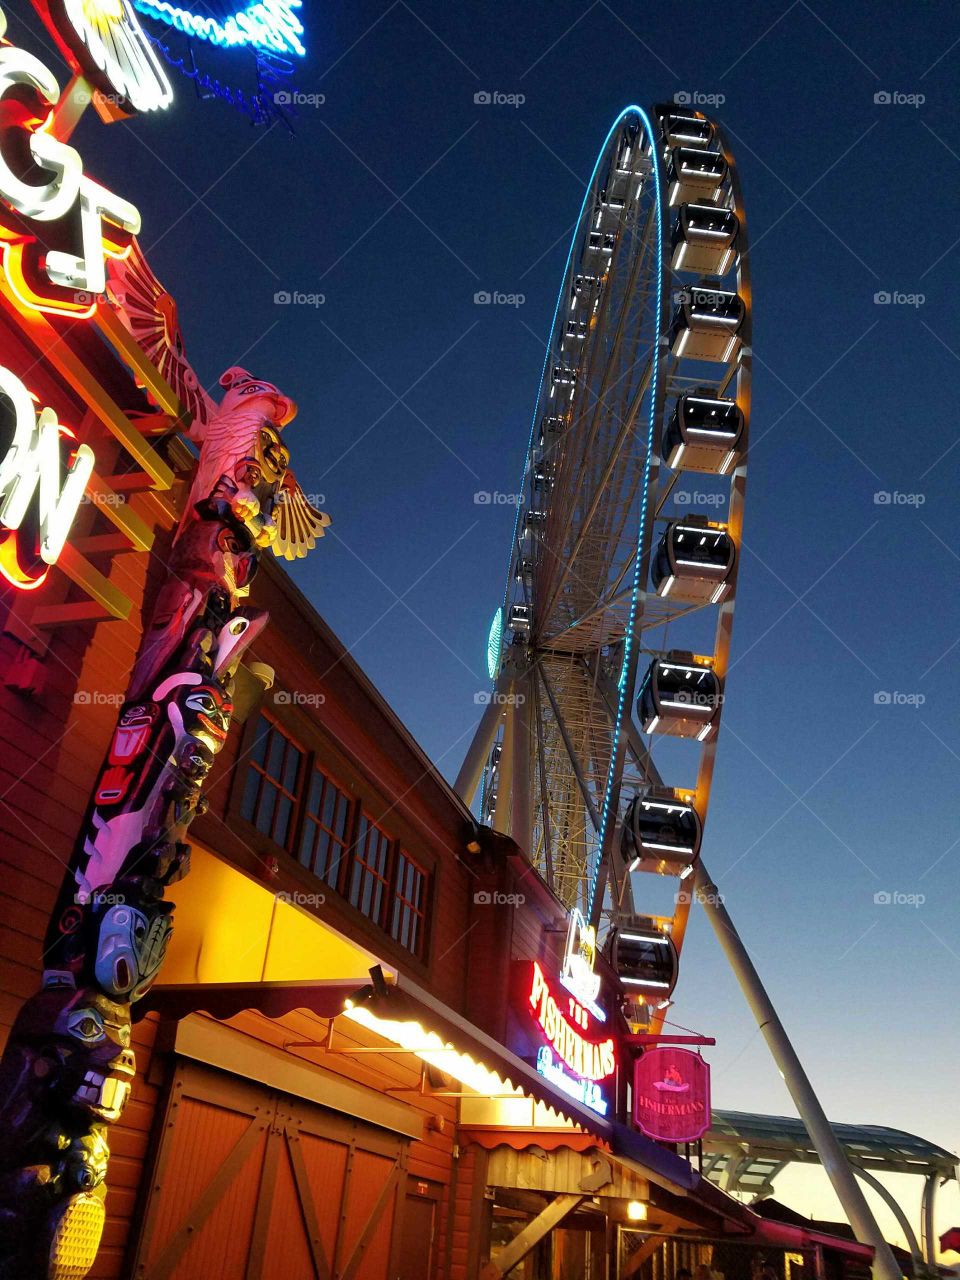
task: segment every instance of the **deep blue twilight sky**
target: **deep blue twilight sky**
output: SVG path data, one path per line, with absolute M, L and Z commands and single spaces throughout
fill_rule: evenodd
M 177 79 L 178 103 L 167 115 L 109 128 L 87 119 L 77 137 L 90 172 L 141 207 L 144 248 L 178 301 L 191 359 L 208 384 L 236 361 L 283 386 L 302 406 L 289 437 L 299 478 L 333 516 L 331 535 L 293 575 L 442 770 L 453 776 L 477 719 L 488 621 L 501 595 L 514 509 L 474 503 L 476 491 L 515 491 L 566 243 L 600 142 L 620 107 L 690 93 L 723 96 L 717 107 L 739 161 L 753 241 L 755 381 L 747 518 L 731 671 L 704 854 L 833 1118 L 895 1125 L 960 1148 L 957 1108 L 960 705 L 956 696 L 960 633 L 957 410 L 944 407 L 960 381 L 960 327 L 957 323 L 960 11 L 946 0 L 641 5 L 627 1 L 471 4 L 424 0 L 345 4 L 306 0 L 309 49 L 294 82 L 305 96 L 295 132 L 251 128 L 242 116 Z M 727 1107 L 791 1112 L 791 1103 L 702 915 L 694 917 L 673 1018 L 714 1036 L 715 1102 Z M 832 1212 L 815 1178 L 794 1181 L 796 1208 Z M 205 66 L 225 79 L 250 82 L 247 63 L 197 51 Z M 37 24 L 7 3 L 11 38 L 37 50 Z M 520 307 L 474 305 L 478 289 L 525 295 Z M 323 306 L 274 304 L 277 291 L 324 294 Z M 474 103 L 479 90 L 524 96 L 521 106 Z M 874 903 L 880 893 L 924 896 L 921 906 Z M 922 704 L 874 702 L 879 691 L 924 697 Z M 960 1201 L 951 1191 L 939 1227 L 960 1221 Z M 923 298 L 875 303 L 878 291 Z M 875 102 L 878 92 L 926 100 Z M 879 490 L 910 498 L 877 504 Z

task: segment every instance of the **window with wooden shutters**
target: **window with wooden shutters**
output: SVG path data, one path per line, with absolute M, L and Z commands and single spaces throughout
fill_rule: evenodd
M 337 889 L 345 872 L 350 833 L 351 798 L 317 767 L 312 770 L 305 800 L 303 826 L 300 839 L 299 858 L 302 864 L 333 888 Z
M 366 916 L 382 926 L 385 907 L 389 894 L 389 868 L 391 845 L 389 837 L 366 814 L 361 813 L 358 826 L 358 834 L 353 851 L 348 900 Z
M 332 779 L 313 751 L 305 748 L 280 723 L 263 714 L 247 739 L 245 768 L 238 770 L 234 803 L 241 816 L 280 849 L 293 855 L 305 868 L 382 930 L 411 955 L 422 960 L 426 954 L 432 875 L 397 839 L 367 815 L 358 796 Z
M 422 954 L 425 930 L 427 877 L 425 873 L 413 860 L 406 851 L 401 848 L 397 852 L 392 909 L 389 928 L 392 937 L 413 954 L 418 956 Z
M 292 832 L 292 822 L 303 753 L 280 728 L 263 715 L 257 728 L 241 805 L 241 815 L 277 844 L 286 849 Z

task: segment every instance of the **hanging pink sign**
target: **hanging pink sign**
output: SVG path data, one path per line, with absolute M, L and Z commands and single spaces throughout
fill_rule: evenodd
M 633 1116 L 635 1125 L 646 1135 L 657 1140 L 678 1143 L 697 1141 L 711 1126 L 710 1068 L 700 1055 L 683 1048 L 662 1047 L 647 1050 L 635 1063 L 633 1092 Z

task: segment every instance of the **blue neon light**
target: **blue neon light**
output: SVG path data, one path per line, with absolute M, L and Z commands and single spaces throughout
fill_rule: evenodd
M 619 747 L 619 740 L 627 692 L 626 679 L 632 645 L 637 603 L 640 587 L 641 545 L 644 531 L 653 443 L 655 429 L 659 366 L 658 352 L 654 352 L 650 391 L 648 431 L 643 486 L 629 615 L 625 638 L 623 662 L 618 683 L 618 701 L 613 740 L 613 752 L 605 792 L 598 835 L 598 854 L 594 861 L 588 900 L 592 908 L 597 882 L 600 859 L 610 811 L 614 759 Z M 656 242 L 657 260 L 656 313 L 658 328 L 662 302 L 663 251 L 662 246 L 663 220 L 659 169 L 655 154 L 655 135 L 650 120 L 641 108 L 634 106 L 625 110 L 635 112 L 640 116 L 650 141 L 657 216 L 657 235 Z M 624 111 L 616 123 L 623 119 Z
M 655 410 L 658 380 L 658 361 L 654 359 L 650 393 L 650 409 L 643 491 L 637 549 L 634 564 L 633 582 L 623 664 L 618 682 L 618 703 L 613 741 L 615 750 L 619 737 L 626 693 L 624 686 L 630 653 L 639 587 L 640 546 L 645 520 L 650 463 L 655 425 Z M 570 265 L 585 210 L 599 166 L 612 136 L 628 116 L 635 114 L 641 119 L 653 151 L 655 144 L 654 130 L 645 111 L 635 104 L 624 108 L 612 124 L 601 147 L 587 186 L 568 253 L 549 334 L 552 339 L 567 283 Z M 662 201 L 659 171 L 653 155 L 653 167 L 658 228 L 656 313 L 659 321 L 662 299 Z M 542 391 L 551 355 L 551 347 L 548 340 L 531 426 L 525 462 L 524 480 L 534 441 Z M 613 760 L 607 781 L 598 836 L 598 849 L 602 847 L 609 814 Z M 516 548 L 521 509 L 518 504 L 507 572 L 504 609 L 508 601 L 514 552 Z M 588 901 L 592 904 L 599 868 L 599 855 L 595 860 L 592 872 Z
M 566 1094 L 602 1116 L 607 1114 L 609 1105 L 598 1083 L 570 1075 L 547 1046 L 542 1046 L 538 1052 L 536 1065 L 538 1074 Z
M 306 50 L 300 38 L 304 32 L 303 26 L 293 11 L 302 7 L 302 0 L 259 0 L 223 19 L 192 12 L 167 0 L 133 0 L 135 9 L 144 15 L 163 22 L 184 34 L 224 48 L 256 48 L 272 54 L 305 56 Z
M 612 125 L 596 159 L 591 175 L 588 181 L 568 253 L 548 337 L 553 337 L 560 308 L 565 292 L 569 268 L 586 206 L 599 166 L 611 137 L 622 121 L 632 112 L 637 112 L 646 119 L 639 107 L 630 106 L 623 109 Z M 540 399 L 551 355 L 551 349 L 548 341 L 537 394 L 525 458 L 524 479 L 535 436 Z M 504 604 L 505 611 L 509 595 L 514 551 L 517 546 L 517 537 L 522 507 L 518 503 L 507 571 Z

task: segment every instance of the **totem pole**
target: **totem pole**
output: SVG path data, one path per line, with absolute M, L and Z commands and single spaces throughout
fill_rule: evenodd
M 111 283 L 112 306 L 193 415 L 188 435 L 199 447 L 197 466 L 160 589 L 143 635 L 125 698 L 45 940 L 43 986 L 19 1011 L 0 1065 L 0 1276 L 5 1280 L 64 1280 L 85 1276 L 95 1257 L 104 1221 L 109 1127 L 119 1119 L 132 1087 L 136 1065 L 131 1047 L 131 1006 L 145 994 L 159 971 L 172 928 L 173 905 L 164 900 L 164 888 L 185 876 L 189 865 L 188 825 L 203 808 L 202 786 L 231 726 L 233 677 L 246 650 L 267 623 L 268 614 L 245 603 L 263 549 L 293 560 L 314 546 L 330 519 L 311 506 L 288 468 L 289 454 L 281 433 L 296 413 L 296 404 L 275 387 L 234 366 L 221 376 L 222 399 L 217 406 L 206 396 L 185 359 L 175 306 L 135 247 L 129 260 L 117 264 Z

